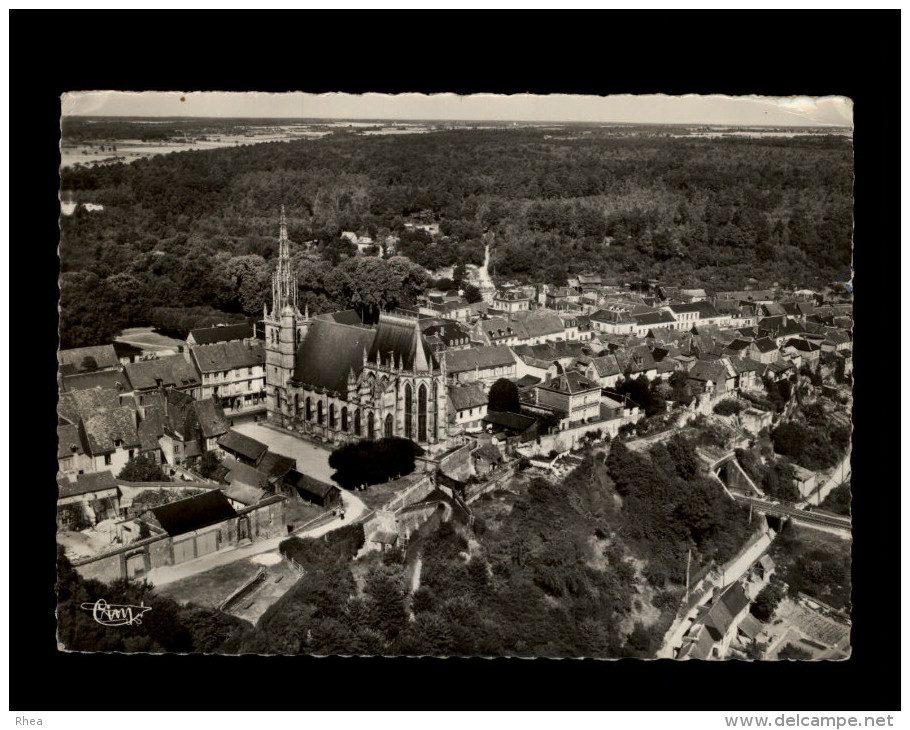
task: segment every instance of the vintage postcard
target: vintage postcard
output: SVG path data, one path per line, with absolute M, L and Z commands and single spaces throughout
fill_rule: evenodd
M 58 647 L 64 651 L 259 654 L 806 660 L 844 660 L 851 652 L 851 540 L 853 111 L 850 99 L 698 96 L 499 96 L 73 91 L 61 98 L 60 309 L 57 427 Z

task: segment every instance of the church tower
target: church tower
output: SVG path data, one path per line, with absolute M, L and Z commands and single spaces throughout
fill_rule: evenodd
M 276 269 L 272 277 L 272 298 L 271 309 L 264 305 L 267 407 L 268 421 L 283 426 L 294 416 L 295 400 L 289 394 L 288 385 L 294 374 L 298 346 L 305 336 L 309 325 L 309 317 L 300 313 L 298 306 L 298 293 L 297 276 L 290 257 L 284 206 L 282 204 L 280 216 L 279 255 Z

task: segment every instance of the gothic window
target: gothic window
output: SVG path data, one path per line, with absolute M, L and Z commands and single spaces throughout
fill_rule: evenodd
M 348 431 L 348 411 L 347 407 L 342 407 L 341 412 L 341 429 L 344 433 Z
M 427 390 L 425 385 L 422 383 L 418 390 L 418 441 L 423 442 L 427 441 Z
M 360 409 L 356 409 L 354 415 L 354 431 L 355 435 L 359 437 L 361 434 L 361 418 Z
M 305 403 L 305 421 L 312 421 L 312 405 L 311 398 L 307 396 Z
M 370 412 L 367 418 L 367 437 L 369 440 L 373 440 L 375 436 L 374 413 Z
M 324 423 L 324 416 L 323 403 L 320 399 L 317 403 L 317 421 L 320 425 Z
M 384 434 L 386 438 L 391 438 L 393 435 L 393 418 L 391 414 L 386 415 L 385 423 Z
M 329 404 L 329 427 L 334 429 L 336 424 L 336 412 L 334 404 Z
M 413 397 L 412 388 L 410 384 L 406 384 L 404 398 L 404 407 L 405 411 L 404 420 L 404 436 L 409 439 L 413 439 L 413 419 L 412 415 Z

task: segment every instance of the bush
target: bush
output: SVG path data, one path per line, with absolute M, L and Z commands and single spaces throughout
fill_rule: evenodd
M 784 596 L 784 592 L 781 585 L 775 581 L 772 581 L 761 590 L 750 608 L 751 614 L 760 621 L 765 622 L 769 621 L 773 615 L 778 605 Z
M 734 399 L 724 399 L 715 405 L 713 409 L 714 413 L 721 416 L 729 416 L 737 414 L 746 409 L 746 405 Z

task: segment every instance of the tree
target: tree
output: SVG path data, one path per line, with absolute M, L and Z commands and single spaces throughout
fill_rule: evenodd
M 492 412 L 501 412 L 520 413 L 521 408 L 518 389 L 514 382 L 504 378 L 500 378 L 490 388 L 488 399 L 488 410 Z
M 329 457 L 329 465 L 337 471 L 331 476 L 342 488 L 351 489 L 367 484 L 374 484 L 401 477 L 413 472 L 415 465 L 415 457 L 424 454 L 423 449 L 413 441 L 398 437 L 392 437 L 369 441 L 362 441 L 336 448 Z
M 126 463 L 117 477 L 126 481 L 143 482 L 171 481 L 163 472 L 160 466 L 154 460 L 151 456 L 142 455 L 138 455 Z
M 82 359 L 80 366 L 81 370 L 89 372 L 94 371 L 98 369 L 98 365 L 96 359 L 91 356 L 87 356 Z
M 464 288 L 464 298 L 469 303 L 476 303 L 482 301 L 482 295 L 480 289 L 471 283 Z
M 212 475 L 221 463 L 217 453 L 214 451 L 207 451 L 202 456 L 196 468 L 199 474 L 205 478 L 212 478 Z
M 750 608 L 751 613 L 760 621 L 765 622 L 770 620 L 784 595 L 783 591 L 779 583 L 775 582 L 771 582 L 759 592 Z

